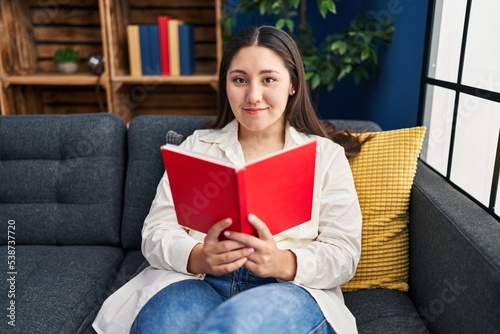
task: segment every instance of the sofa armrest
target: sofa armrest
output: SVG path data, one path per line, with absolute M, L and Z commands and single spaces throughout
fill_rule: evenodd
M 411 195 L 410 208 L 410 294 L 415 306 L 432 333 L 490 333 L 498 331 L 500 324 L 500 222 L 452 186 L 420 160 Z

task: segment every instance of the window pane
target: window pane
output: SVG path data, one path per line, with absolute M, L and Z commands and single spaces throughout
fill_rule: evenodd
M 450 178 L 453 182 L 488 207 L 489 202 L 500 124 L 500 104 L 465 94 L 460 94 L 459 108 L 454 145 L 454 149 L 451 173 Z
M 481 0 L 472 2 L 471 12 L 468 32 L 462 83 L 466 85 L 493 91 L 500 92 L 500 22 L 499 18 L 500 10 L 500 1 L 496 0 Z
M 458 69 L 462 39 L 466 4 L 466 0 L 437 0 L 435 9 L 431 52 L 429 62 L 428 77 L 451 82 L 457 82 Z
M 428 85 L 426 93 L 426 104 L 424 120 L 424 124 L 427 128 L 427 130 L 421 155 L 421 158 L 443 175 L 446 175 L 450 142 L 452 120 L 455 95 L 455 92 L 447 89 L 436 86 Z

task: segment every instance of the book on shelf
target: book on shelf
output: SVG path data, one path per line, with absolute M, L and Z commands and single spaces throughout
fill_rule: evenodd
M 158 37 L 158 26 L 150 24 L 143 24 L 139 26 L 139 34 L 141 54 L 142 72 L 143 75 L 157 75 L 161 74 Z
M 168 22 L 168 28 L 169 50 L 169 55 L 170 75 L 175 76 L 180 75 L 180 64 L 179 41 L 179 26 L 184 22 L 177 19 L 171 18 Z
M 162 74 L 161 65 L 160 55 L 159 34 L 159 28 L 157 24 L 154 24 L 149 26 L 151 53 L 152 74 L 155 75 L 160 75 Z
M 224 161 L 208 156 L 188 151 L 173 145 L 168 144 L 161 147 L 163 161 L 170 185 L 175 210 L 178 222 L 182 226 L 206 233 L 214 223 L 226 218 L 231 218 L 233 222 L 228 229 L 249 234 L 256 235 L 256 231 L 246 218 L 250 213 L 254 214 L 266 224 L 273 235 L 308 221 L 311 219 L 316 155 L 316 141 L 312 140 L 304 144 L 289 148 L 254 161 L 243 166 L 234 166 Z
M 133 76 L 141 76 L 142 74 L 141 50 L 140 46 L 139 31 L 139 25 L 128 25 L 127 28 L 127 36 L 129 56 L 129 60 L 130 74 Z
M 150 45 L 149 30 L 148 25 L 139 25 L 139 36 L 141 55 L 141 67 L 143 75 L 151 75 L 151 62 L 150 55 L 151 49 Z
M 179 26 L 179 44 L 180 66 L 180 75 L 192 75 L 195 71 L 195 62 L 194 39 L 194 34 L 193 25 L 185 23 Z
M 158 19 L 159 43 L 160 53 L 161 69 L 162 75 L 170 75 L 169 55 L 168 28 L 168 22 L 170 18 L 169 16 L 159 16 Z

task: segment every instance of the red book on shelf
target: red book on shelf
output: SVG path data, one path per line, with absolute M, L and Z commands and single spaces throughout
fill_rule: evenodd
M 227 229 L 256 235 L 256 231 L 247 220 L 248 214 L 253 213 L 266 223 L 273 235 L 310 220 L 311 218 L 316 152 L 316 141 L 312 140 L 304 144 L 278 152 L 240 167 L 236 167 L 215 158 L 187 151 L 173 145 L 163 145 L 161 151 L 173 198 L 174 206 L 179 224 L 185 227 L 206 233 L 214 223 L 226 218 L 231 218 L 234 223 Z
M 160 53 L 160 59 L 161 69 L 162 75 L 170 75 L 169 45 L 168 36 L 169 36 L 168 29 L 168 22 L 170 18 L 169 16 L 159 16 L 158 19 L 159 41 Z

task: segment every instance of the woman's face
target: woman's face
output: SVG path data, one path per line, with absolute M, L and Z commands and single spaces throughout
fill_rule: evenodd
M 227 96 L 233 113 L 240 125 L 240 131 L 261 131 L 274 129 L 281 130 L 284 125 L 283 117 L 289 96 L 292 94 L 293 88 L 288 70 L 285 66 L 282 59 L 268 48 L 259 46 L 249 46 L 241 49 L 234 57 L 228 69 L 226 87 Z

